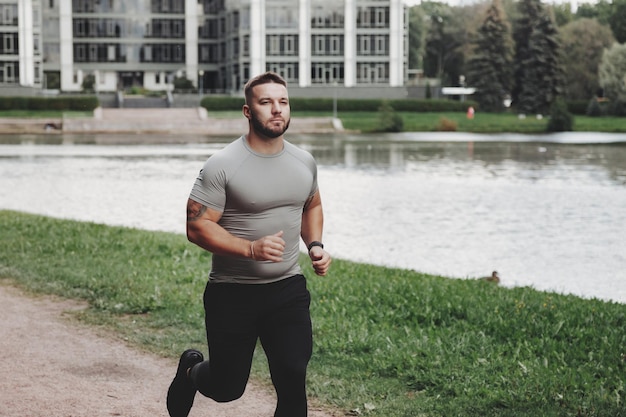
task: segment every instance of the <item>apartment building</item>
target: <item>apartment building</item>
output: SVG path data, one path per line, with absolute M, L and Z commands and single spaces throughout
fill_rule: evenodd
M 40 88 L 42 80 L 42 67 L 41 8 L 38 0 L 0 0 L 0 86 Z
M 226 93 L 240 91 L 247 79 L 266 70 L 273 70 L 284 76 L 292 86 L 302 87 L 327 86 L 357 87 L 361 86 L 402 87 L 407 77 L 408 49 L 408 12 L 402 0 L 12 0 L 0 0 L 2 41 L 0 82 L 72 92 L 83 91 L 86 86 L 98 92 L 111 92 L 135 86 L 157 91 L 169 90 L 176 78 L 188 79 L 192 87 L 207 92 Z

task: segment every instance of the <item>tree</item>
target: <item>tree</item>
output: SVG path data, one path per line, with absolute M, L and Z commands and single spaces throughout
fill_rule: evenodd
M 568 110 L 567 105 L 563 99 L 559 98 L 552 105 L 550 114 L 550 118 L 546 128 L 547 132 L 560 132 L 571 131 L 573 130 L 574 120 L 572 114 Z
M 387 101 L 383 101 L 379 109 L 378 118 L 379 120 L 378 131 L 387 132 L 401 132 L 403 129 L 403 119 L 393 108 Z
M 553 4 L 549 6 L 554 16 L 554 20 L 557 27 L 561 27 L 573 21 L 574 15 L 572 12 L 572 4 L 568 2 L 563 2 L 565 3 Z
M 417 6 L 409 8 L 409 69 L 416 69 L 423 67 L 422 59 L 424 48 L 425 27 L 424 23 L 425 17 L 423 10 Z
M 583 3 L 579 5 L 576 11 L 576 16 L 579 18 L 596 18 L 600 24 L 605 25 L 609 25 L 609 20 L 611 16 L 612 12 L 612 3 L 606 0 L 600 0 L 594 4 L 592 3 Z
M 523 85 L 523 79 L 525 75 L 525 70 L 524 61 L 529 60 L 529 46 L 530 34 L 532 33 L 534 25 L 542 10 L 540 0 L 521 0 L 518 4 L 518 17 L 515 21 L 513 27 L 513 39 L 515 44 L 514 63 L 514 87 L 512 91 L 512 98 L 514 105 L 518 102 L 521 89 Z
M 559 30 L 562 50 L 561 59 L 561 66 L 564 78 L 563 89 L 564 96 L 569 99 L 589 99 L 595 95 L 599 88 L 598 73 L 598 67 L 601 61 L 604 49 L 610 47 L 615 41 L 610 28 L 601 24 L 595 19 L 581 18 L 566 25 Z
M 622 44 L 614 43 L 609 49 L 605 49 L 603 54 L 601 63 L 599 67 L 599 79 L 600 85 L 604 88 L 606 96 L 617 106 L 623 106 L 626 102 L 626 44 Z
M 626 0 L 613 0 L 611 13 L 609 19 L 609 23 L 616 39 L 620 43 L 626 43 Z
M 501 111 L 503 107 L 504 96 L 510 92 L 513 74 L 512 67 L 513 48 L 509 25 L 502 7 L 500 0 L 494 0 L 486 12 L 484 20 L 477 33 L 473 54 L 469 60 L 467 80 L 469 85 L 477 89 L 475 98 L 483 111 Z
M 463 74 L 464 58 L 463 48 L 467 37 L 465 27 L 460 20 L 464 17 L 459 13 L 453 13 L 453 9 L 449 6 L 431 2 L 426 12 L 429 25 L 426 39 L 424 63 L 424 74 L 428 77 L 440 78 L 442 85 L 458 85 L 459 76 Z M 423 7 L 429 4 L 425 3 Z
M 515 77 L 516 86 L 514 91 L 517 95 L 515 103 L 519 111 L 523 113 L 544 113 L 548 111 L 559 93 L 562 74 L 559 63 L 559 53 L 560 49 L 558 33 L 550 15 L 544 10 L 538 0 L 523 0 L 520 4 L 526 13 L 522 13 L 521 21 L 526 32 L 526 39 L 522 36 L 524 32 L 518 27 L 514 33 L 516 41 L 520 40 L 521 47 L 517 45 L 515 61 L 517 66 Z

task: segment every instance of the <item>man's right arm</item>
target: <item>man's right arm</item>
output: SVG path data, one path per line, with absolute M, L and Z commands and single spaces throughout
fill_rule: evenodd
M 250 241 L 240 238 L 234 236 L 217 223 L 221 219 L 222 213 L 193 200 L 188 198 L 187 209 L 187 217 L 186 228 L 188 240 L 206 250 L 219 255 L 245 257 L 252 258 Z
M 193 200 L 188 198 L 187 209 L 187 237 L 189 241 L 214 254 L 228 256 L 251 258 L 258 261 L 265 261 L 280 262 L 285 248 L 285 243 L 282 237 L 282 230 L 273 235 L 263 237 L 253 242 L 233 235 L 217 223 L 221 220 L 222 213 Z

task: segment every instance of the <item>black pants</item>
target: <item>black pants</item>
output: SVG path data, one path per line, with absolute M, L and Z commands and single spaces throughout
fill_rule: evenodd
M 249 376 L 254 349 L 259 338 L 268 360 L 272 381 L 276 389 L 278 401 L 274 417 L 303 417 L 307 415 L 306 383 L 306 369 L 312 353 L 312 330 L 309 306 L 310 296 L 304 275 L 298 275 L 270 284 L 207 284 L 204 295 L 205 319 L 210 359 L 192 368 L 191 377 L 200 393 L 219 402 L 233 401 L 243 395 Z

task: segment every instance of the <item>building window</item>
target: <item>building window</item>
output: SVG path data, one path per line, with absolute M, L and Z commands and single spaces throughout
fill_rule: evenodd
M 370 55 L 370 35 L 357 35 L 357 55 Z
M 2 49 L 2 53 L 6 54 L 10 54 L 15 53 L 15 46 L 14 35 L 10 33 L 8 34 L 4 34 L 3 37 Z
M 344 80 L 344 70 L 343 63 L 313 63 L 311 67 L 311 82 L 314 84 L 331 84 L 334 82 L 342 83 Z
M 314 8 L 311 12 L 311 28 L 343 28 L 344 22 L 343 5 L 340 5 L 335 8 L 323 7 L 319 6 Z
M 330 36 L 330 46 L 329 51 L 330 55 L 342 55 L 343 53 L 343 38 L 339 36 Z
M 382 27 L 386 28 L 389 27 L 389 8 L 387 7 L 377 7 L 376 9 L 375 7 L 374 15 L 375 19 L 374 23 L 376 27 Z
M 40 54 L 40 39 L 39 35 L 34 34 L 33 37 L 33 48 L 35 56 Z
M 266 53 L 269 55 L 280 55 L 280 36 L 278 35 L 269 35 L 267 44 L 266 49 Z
M 249 49 L 250 43 L 249 39 L 250 39 L 249 35 L 244 35 L 242 41 L 242 56 L 247 57 L 249 57 Z
M 152 46 L 150 45 L 145 45 L 144 48 L 144 61 L 148 62 L 152 61 Z
M 90 37 L 97 37 L 99 33 L 98 26 L 98 21 L 94 19 L 89 19 L 88 22 L 88 26 L 89 28 L 88 33 Z
M 277 73 L 283 77 L 288 83 L 294 82 L 298 82 L 299 67 L 298 63 L 267 63 L 266 68 L 267 71 L 272 71 Z
M 384 35 L 379 35 L 375 36 L 375 43 L 376 45 L 375 50 L 375 54 L 378 55 L 388 55 L 389 53 L 389 49 L 388 36 Z
M 343 36 L 335 35 L 313 35 L 312 50 L 313 55 L 320 56 L 338 56 L 343 55 L 344 45 L 344 41 Z
M 88 62 L 98 62 L 98 45 L 94 44 L 90 44 L 89 46 L 88 44 Z
M 74 47 L 74 60 L 77 62 L 85 62 L 86 58 L 85 45 L 83 44 L 76 44 Z
M 357 28 L 389 28 L 389 7 L 380 7 L 362 6 L 358 8 L 357 15 Z
M 7 26 L 16 26 L 18 23 L 17 18 L 18 20 L 17 5 L 1 5 L 3 9 L 0 9 L 2 12 L 2 23 Z
M 357 63 L 357 83 L 364 84 L 370 84 L 389 83 L 389 67 L 388 63 Z
M 85 21 L 82 19 L 74 19 L 74 33 L 76 37 L 84 37 L 86 33 L 85 26 Z
M 116 46 L 114 45 L 108 45 L 107 50 L 107 61 L 109 61 L 111 62 L 116 60 Z
M 116 25 L 117 26 L 115 21 L 111 19 L 107 19 L 106 22 L 106 36 L 109 37 L 116 37 L 116 36 L 118 32 L 116 29 Z
M 295 35 L 285 35 L 284 38 L 284 45 L 283 54 L 289 56 L 298 55 L 298 37 Z
M 173 45 L 173 50 L 174 48 L 173 54 L 174 62 L 183 62 L 184 60 L 184 46 L 182 45 Z
M 4 65 L 0 65 L 0 82 L 9 83 L 16 82 L 19 75 L 16 70 L 18 67 L 17 63 L 13 62 L 5 62 Z
M 287 6 L 281 7 L 266 7 L 266 28 L 297 28 L 298 26 L 297 12 L 298 12 L 297 8 L 291 8 Z
M 173 37 L 176 38 L 184 38 L 184 21 L 182 20 L 178 20 L 178 19 L 173 21 Z

